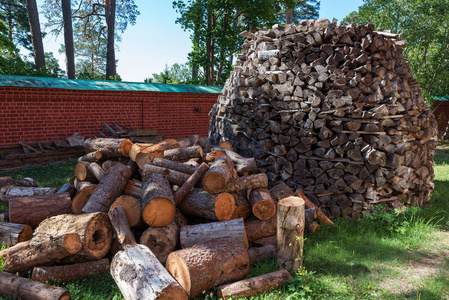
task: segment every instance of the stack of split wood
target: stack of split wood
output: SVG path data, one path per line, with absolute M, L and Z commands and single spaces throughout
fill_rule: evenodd
M 37 299 L 66 299 L 67 291 L 17 278 L 12 274 L 25 275 L 31 272 L 34 281 L 66 281 L 109 270 L 108 260 L 103 259 L 108 253 L 112 258 L 110 272 L 126 299 L 183 299 L 200 296 L 203 291 L 217 287 L 223 298 L 255 295 L 281 285 L 290 279 L 289 271 L 297 270 L 302 263 L 303 231 L 317 232 L 319 226 L 315 219 L 330 224 L 330 220 L 299 191 L 294 193 L 283 181 L 268 190 L 268 177 L 258 171 L 254 158 L 245 158 L 234 152 L 228 141 L 215 146 L 209 145 L 206 140 L 193 135 L 187 140 L 165 140 L 157 144 L 133 144 L 129 139 L 99 138 L 86 140 L 84 146 L 87 154 L 79 158 L 75 168 L 75 176 L 69 183 L 55 193 L 9 199 L 10 215 L 21 215 L 17 223 L 0 223 L 0 234 L 3 243 L 13 246 L 0 253 L 5 258 L 4 273 L 0 275 L 0 294 Z M 281 271 L 246 279 L 251 263 L 276 256 Z M 18 286 L 27 284 L 30 288 L 22 289 Z
M 386 203 L 393 208 L 406 204 L 420 205 L 427 201 L 434 186 L 433 158 L 436 141 L 436 120 L 424 100 L 418 82 L 412 75 L 407 61 L 403 56 L 404 42 L 401 35 L 383 31 L 375 31 L 373 24 L 342 26 L 323 18 L 283 26 L 277 25 L 254 33 L 246 32 L 241 33 L 247 38 L 236 66 L 211 112 L 210 136 L 213 142 L 228 140 L 243 157 L 255 157 L 260 170 L 268 175 L 270 186 L 283 179 L 291 188 L 303 190 L 315 204 L 329 211 L 332 216 L 346 216 L 359 217 L 362 212 L 370 210 L 376 203 Z

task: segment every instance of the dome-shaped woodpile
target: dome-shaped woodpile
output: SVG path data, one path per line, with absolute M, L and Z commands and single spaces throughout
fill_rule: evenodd
M 235 68 L 211 112 L 210 138 L 215 142 L 226 140 L 231 142 L 241 155 L 256 158 L 259 169 L 267 174 L 271 184 L 284 180 L 292 188 L 302 190 L 310 199 L 335 217 L 340 215 L 357 217 L 378 203 L 385 203 L 394 208 L 410 205 L 420 205 L 427 201 L 433 188 L 433 172 L 436 126 L 435 118 L 424 100 L 417 80 L 413 78 L 407 61 L 403 56 L 404 43 L 402 36 L 388 32 L 375 31 L 373 25 L 341 26 L 324 19 L 301 21 L 299 25 L 274 26 L 255 33 L 245 32 L 241 34 L 247 37 Z

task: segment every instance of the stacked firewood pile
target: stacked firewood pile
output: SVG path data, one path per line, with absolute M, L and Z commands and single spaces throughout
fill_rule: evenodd
M 230 142 L 223 142 L 218 145 L 209 145 L 207 140 L 193 135 L 188 139 L 179 141 L 170 139 L 154 144 L 133 144 L 129 139 L 95 138 L 85 140 L 84 145 L 87 154 L 79 158 L 74 171 L 74 178 L 60 189 L 39 193 L 4 198 L 9 204 L 10 223 L 0 223 L 1 243 L 12 246 L 1 252 L 4 262 L 4 273 L 0 273 L 0 294 L 31 299 L 66 299 L 70 296 L 66 290 L 45 285 L 39 282 L 69 281 L 89 275 L 110 271 L 125 299 L 184 299 L 200 296 L 203 292 L 216 287 L 223 298 L 251 296 L 267 291 L 284 283 L 290 279 L 289 271 L 297 270 L 302 264 L 303 230 L 315 233 L 320 227 L 315 218 L 328 225 L 333 223 L 299 191 L 295 193 L 284 183 L 280 182 L 268 190 L 268 177 L 259 172 L 254 158 L 246 158 L 233 151 Z M 251 263 L 276 256 L 281 271 L 246 279 Z M 17 181 L 6 177 L 0 178 L 6 194 L 17 186 Z M 11 274 L 26 275 L 30 272 L 32 281 Z M 110 265 L 107 256 L 112 258 Z
M 239 60 L 218 101 L 211 111 L 210 138 L 215 141 L 228 140 L 243 157 L 255 157 L 260 170 L 268 175 L 270 186 L 283 179 L 291 188 L 302 190 L 317 205 L 325 209 L 333 216 L 351 216 L 355 219 L 378 203 L 386 203 L 392 208 L 399 208 L 405 204 L 420 205 L 427 201 L 434 186 L 433 158 L 436 141 L 436 120 L 424 100 L 418 82 L 412 76 L 408 62 L 403 56 L 404 42 L 401 35 L 375 30 L 373 24 L 340 26 L 325 19 L 301 21 L 299 25 L 274 26 L 255 33 L 242 32 L 246 39 Z

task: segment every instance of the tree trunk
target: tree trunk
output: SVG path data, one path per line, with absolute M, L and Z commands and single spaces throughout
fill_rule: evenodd
M 104 0 L 105 14 L 107 34 L 107 42 L 106 65 L 106 80 L 113 80 L 116 73 L 115 50 L 115 24 L 116 4 L 116 0 Z
M 0 222 L 0 244 L 8 246 L 12 246 L 17 244 L 31 239 L 33 231 L 29 225 L 17 224 L 5 222 Z
M 87 153 L 92 152 L 100 151 L 103 155 L 109 159 L 113 158 L 124 157 L 129 157 L 129 152 L 133 144 L 131 140 L 127 139 L 103 138 L 90 138 L 85 140 L 84 144 L 84 148 Z
M 225 192 L 230 192 L 228 193 L 244 190 L 254 189 L 257 188 L 264 188 L 268 187 L 268 179 L 266 174 L 264 173 L 260 173 L 260 174 L 238 177 L 239 178 L 230 179 L 228 183 L 226 185 L 224 189 Z
M 293 24 L 293 9 L 288 9 L 286 12 L 286 24 Z
M 153 162 L 152 162 L 154 166 L 162 167 L 165 168 L 188 174 L 192 174 L 199 168 L 194 166 L 183 163 L 178 162 L 165 159 L 161 158 L 154 158 Z
M 164 153 L 164 158 L 169 160 L 176 161 L 184 161 L 188 160 L 192 158 L 202 158 L 203 154 L 203 150 L 202 150 L 201 146 L 193 146 L 189 147 L 181 148 L 165 150 Z
M 253 244 L 257 246 L 257 247 L 261 247 L 271 245 L 276 247 L 277 243 L 277 239 L 276 235 L 272 235 L 274 236 L 270 236 L 266 237 L 253 241 Z
M 179 250 L 171 253 L 167 259 L 166 268 L 185 290 L 191 298 L 200 296 L 203 292 L 225 283 L 232 282 L 243 278 L 249 273 L 249 260 L 246 248 L 239 242 L 230 236 L 219 240 L 215 240 L 202 244 L 197 244 L 190 248 Z
M 174 251 L 177 244 L 177 240 L 179 239 L 179 228 L 174 220 L 166 226 L 162 227 L 151 227 L 144 231 L 140 239 L 140 244 L 147 246 L 151 251 L 158 259 L 160 263 L 164 264 L 169 254 Z
M 248 239 L 248 241 L 252 241 L 259 240 L 259 239 L 271 236 L 276 235 L 276 229 L 277 219 L 276 215 L 271 218 L 267 220 L 257 220 L 259 219 L 249 220 L 245 221 L 245 226 L 246 232 Z
M 84 187 L 76 194 L 72 201 L 72 209 L 74 214 L 81 214 L 83 208 L 86 204 L 88 200 L 96 189 L 97 185 L 92 184 Z
M 146 181 L 147 178 L 153 174 L 158 174 L 162 175 L 171 183 L 176 185 L 181 186 L 189 179 L 190 175 L 169 169 L 148 164 L 147 164 L 143 167 L 142 172 L 142 181 Z
M 30 25 L 31 37 L 33 48 L 33 53 L 35 61 L 35 66 L 37 71 L 45 70 L 45 56 L 40 25 L 38 9 L 36 2 L 36 0 L 26 0 L 27 11 Z
M 51 283 L 59 281 L 62 282 L 68 282 L 83 279 L 90 275 L 102 274 L 109 271 L 109 260 L 106 258 L 100 260 L 82 263 L 68 265 L 56 266 L 42 266 L 34 268 L 32 274 L 32 280 L 36 281 L 45 282 L 51 282 Z
M 214 162 L 204 176 L 202 182 L 204 188 L 208 193 L 214 194 L 221 193 L 224 189 L 226 185 L 231 177 L 233 172 L 234 166 L 233 162 L 226 156 L 219 156 Z
M 8 256 L 13 254 L 26 248 L 30 248 L 30 241 L 32 240 L 26 240 L 28 241 L 18 243 L 13 246 L 10 247 L 2 250 L 0 252 L 0 257 L 4 259 Z
M 71 296 L 70 292 L 64 289 L 59 287 L 55 287 L 51 286 L 14 275 L 4 272 L 0 273 L 0 296 L 5 297 L 12 297 L 16 299 L 32 300 L 70 300 Z
M 265 245 L 267 246 L 257 247 L 252 247 L 248 249 L 248 254 L 250 263 L 254 263 L 267 259 L 271 258 L 276 256 L 276 247 L 273 245 Z
M 33 269 L 35 267 L 55 264 L 67 257 L 77 253 L 82 249 L 82 245 L 79 234 L 73 233 L 68 233 L 70 234 L 61 235 L 36 245 L 31 244 L 30 248 L 25 248 L 10 255 L 6 259 L 4 263 L 4 271 L 7 272 L 14 273 L 18 272 L 22 274 Z
M 61 6 L 62 10 L 64 26 L 64 40 L 66 59 L 66 70 L 68 79 L 75 79 L 75 66 L 74 47 L 73 38 L 72 19 L 71 0 L 62 0 Z
M 110 207 L 115 199 L 121 194 L 124 188 L 133 175 L 133 169 L 120 163 L 118 163 L 107 170 L 106 174 L 104 176 L 82 210 L 82 212 L 86 213 L 103 212 L 108 212 Z
M 237 219 L 233 220 L 216 222 L 194 225 L 185 226 L 181 228 L 180 233 L 180 240 L 182 248 L 188 248 L 198 244 L 203 244 L 210 241 L 218 239 L 222 240 L 227 237 L 232 237 L 234 238 L 247 249 L 248 247 L 248 242 L 245 230 L 243 219 Z
M 253 214 L 258 218 L 262 220 L 267 220 L 271 218 L 276 212 L 276 206 L 272 198 L 268 189 L 266 188 L 257 188 L 255 189 L 251 189 L 248 197 L 250 205 L 251 205 Z
M 105 172 L 101 165 L 96 162 L 91 162 L 88 166 L 88 168 L 90 172 L 94 176 L 96 180 L 101 181 L 105 174 Z M 94 182 L 93 180 L 92 182 Z
M 276 289 L 280 287 L 289 281 L 291 277 L 290 273 L 286 270 L 281 270 L 274 272 L 236 282 L 218 287 L 217 295 L 225 300 L 235 298 L 248 298 Z
M 111 274 L 119 288 L 122 294 L 126 300 L 137 299 L 146 299 L 150 300 L 159 299 L 187 300 L 186 293 L 167 271 L 148 247 L 136 243 L 129 227 L 122 207 L 117 207 L 109 212 L 109 216 L 119 242 L 123 250 L 118 252 L 111 261 Z
M 206 85 L 214 85 L 214 50 L 215 45 L 212 31 L 216 30 L 215 29 L 215 16 L 213 7 L 210 3 L 207 8 L 208 17 L 206 45 L 206 57 L 207 59 L 205 69 L 206 67 Z
M 142 211 L 142 219 L 149 225 L 155 227 L 163 227 L 169 224 L 174 219 L 175 213 L 175 208 L 173 196 L 169 183 L 162 175 L 154 173 L 143 183 L 142 190 L 142 201 L 141 205 Z
M 207 164 L 203 163 L 198 168 L 181 187 L 174 195 L 174 200 L 176 205 L 177 205 L 182 202 L 183 199 L 189 194 L 196 184 L 200 181 L 203 176 L 208 170 L 209 168 Z
M 139 222 L 141 218 L 141 208 L 140 201 L 134 197 L 133 196 L 125 195 L 120 195 L 114 202 L 111 206 L 110 209 L 111 210 L 118 206 L 122 206 L 125 212 L 130 227 L 132 227 L 139 223 Z
M 72 213 L 71 200 L 69 193 L 63 193 L 61 194 L 54 194 L 48 195 L 27 197 L 12 199 L 9 202 L 9 214 L 10 222 L 29 225 L 32 227 L 37 227 L 41 221 L 49 217 L 50 217 L 62 214 Z
M 302 266 L 304 237 L 303 239 L 305 223 L 305 203 L 303 199 L 298 197 L 290 197 L 282 199 L 278 203 L 277 226 L 277 259 L 279 267 L 291 271 L 296 271 Z
M 101 259 L 108 253 L 112 240 L 112 229 L 107 215 L 103 213 L 92 213 L 79 215 L 65 214 L 49 218 L 43 221 L 33 234 L 31 245 L 37 245 L 52 239 L 52 237 L 56 237 L 72 233 L 77 233 L 80 237 L 83 248 L 80 252 L 64 261 L 69 262 L 80 262 Z

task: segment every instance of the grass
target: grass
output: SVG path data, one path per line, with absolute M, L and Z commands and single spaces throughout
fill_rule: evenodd
M 384 212 L 381 207 L 376 213 L 359 221 L 339 220 L 336 228 L 323 227 L 316 235 L 308 235 L 305 239 L 303 268 L 293 276 L 292 282 L 283 287 L 266 294 L 257 296 L 251 299 L 265 300 L 284 299 L 290 300 L 312 299 L 449 299 L 449 222 L 449 202 L 446 197 L 449 193 L 449 145 L 439 146 L 435 158 L 435 190 L 428 205 L 422 208 L 410 208 L 402 212 Z M 66 284 L 57 284 L 69 289 L 72 293 L 72 299 L 121 299 L 120 292 L 108 274 Z M 74 163 L 70 162 L 64 164 L 31 169 L 22 171 L 8 172 L 10 176 L 33 177 L 48 186 L 60 186 L 72 176 Z M 276 261 L 273 259 L 251 265 L 250 277 L 267 273 L 277 270 Z M 217 299 L 215 290 L 207 293 L 200 299 Z

